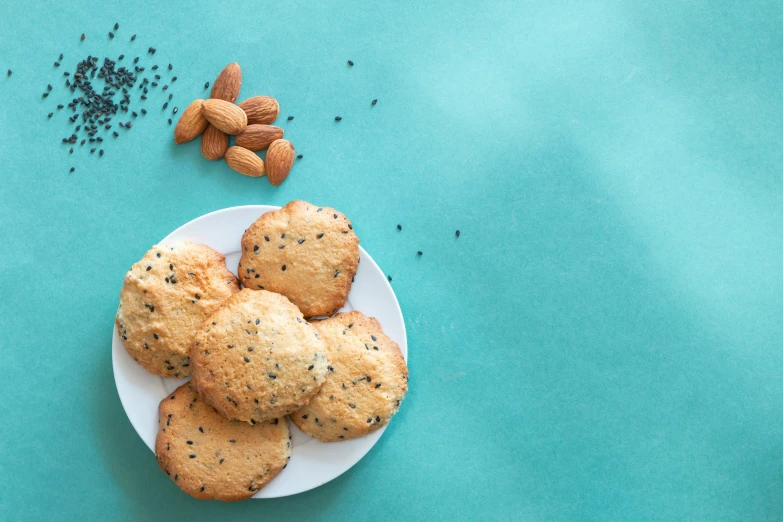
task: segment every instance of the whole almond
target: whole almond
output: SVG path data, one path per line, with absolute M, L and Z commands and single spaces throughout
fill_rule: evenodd
M 240 146 L 232 146 L 225 152 L 225 160 L 230 168 L 241 174 L 252 177 L 258 177 L 265 175 L 265 168 L 263 160 L 253 152 Z
M 208 124 L 202 113 L 202 104 L 204 100 L 200 99 L 196 99 L 184 110 L 175 128 L 174 133 L 175 143 L 179 144 L 188 142 L 201 135 L 206 128 Z
M 277 139 L 270 145 L 266 155 L 266 166 L 267 176 L 272 185 L 277 186 L 283 182 L 289 174 L 295 159 L 295 151 L 293 146 L 289 141 L 282 139 Z
M 210 99 L 202 102 L 202 112 L 207 121 L 220 130 L 228 134 L 237 134 L 243 130 L 247 125 L 247 117 L 243 110 L 234 104 L 220 99 Z
M 274 122 L 277 118 L 279 114 L 279 104 L 274 98 L 267 96 L 255 96 L 243 101 L 239 105 L 247 115 L 248 119 L 248 124 L 268 124 Z
M 212 125 L 208 125 L 206 129 L 202 135 L 201 148 L 202 155 L 209 160 L 217 160 L 222 158 L 226 152 L 229 142 L 229 136 Z
M 243 131 L 236 135 L 236 145 L 243 147 L 252 151 L 257 151 L 267 149 L 273 141 L 282 138 L 284 133 L 283 129 L 275 126 L 259 124 L 248 125 Z
M 224 68 L 218 76 L 213 85 L 210 98 L 219 99 L 233 103 L 237 100 L 240 91 L 242 80 L 242 75 L 241 68 L 235 61 Z

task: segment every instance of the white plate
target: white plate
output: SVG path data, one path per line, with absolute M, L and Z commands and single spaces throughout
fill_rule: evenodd
M 293 437 L 292 457 L 286 469 L 252 498 L 273 498 L 291 495 L 315 488 L 337 477 L 349 469 L 369 451 L 384 432 L 385 427 L 365 437 L 342 442 L 322 443 L 299 431 L 293 423 L 289 422 Z M 157 432 L 157 407 L 162 399 L 187 380 L 163 378 L 147 372 L 128 355 L 115 328 L 112 343 L 113 371 L 118 392 L 128 418 L 146 445 L 153 451 Z M 236 274 L 240 255 L 241 234 L 261 215 L 280 207 L 261 205 L 253 205 L 228 208 L 204 215 L 182 226 L 161 240 L 160 244 L 186 240 L 205 244 L 225 255 L 228 268 Z M 381 324 L 385 333 L 398 344 L 403 355 L 407 361 L 407 346 L 405 326 L 397 299 L 383 272 L 364 249 L 360 248 L 360 264 L 345 307 L 341 311 L 360 310 L 366 315 L 375 317 Z

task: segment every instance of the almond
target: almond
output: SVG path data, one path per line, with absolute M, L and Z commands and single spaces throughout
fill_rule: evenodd
M 267 175 L 271 184 L 277 186 L 283 182 L 289 174 L 295 159 L 295 151 L 293 146 L 289 141 L 282 139 L 277 139 L 270 145 L 266 155 L 266 165 Z
M 247 115 L 248 119 L 248 124 L 268 124 L 274 122 L 277 118 L 279 114 L 279 104 L 274 98 L 267 96 L 255 96 L 243 101 L 239 105 Z
M 237 100 L 240 91 L 242 80 L 242 75 L 241 68 L 235 61 L 224 68 L 218 76 L 213 85 L 211 92 L 211 98 L 215 99 L 219 99 L 233 103 Z
M 175 143 L 179 144 L 188 142 L 201 135 L 206 128 L 208 124 L 202 113 L 202 104 L 204 100 L 200 99 L 196 99 L 188 106 L 182 114 L 175 128 L 174 133 Z
M 209 160 L 217 160 L 223 157 L 228 147 L 229 140 L 229 136 L 212 125 L 208 125 L 202 136 L 201 147 L 202 155 Z
M 243 110 L 234 104 L 220 99 L 210 99 L 202 102 L 202 112 L 205 118 L 214 126 L 225 133 L 234 135 L 242 131 L 247 125 L 247 117 Z
M 252 151 L 257 151 L 267 149 L 272 142 L 283 137 L 284 131 L 280 128 L 275 126 L 259 124 L 248 125 L 243 131 L 236 135 L 236 145 L 243 147 Z
M 229 167 L 239 173 L 247 176 L 256 177 L 265 175 L 265 168 L 263 160 L 253 152 L 240 146 L 232 146 L 225 152 L 225 160 Z

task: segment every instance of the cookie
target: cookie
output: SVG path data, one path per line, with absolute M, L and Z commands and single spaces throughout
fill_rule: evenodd
M 238 279 L 226 268 L 224 255 L 205 245 L 187 242 L 182 242 L 167 246 L 156 245 L 126 274 L 115 321 L 118 331 L 129 354 L 148 371 L 164 377 L 190 377 L 189 350 L 193 336 L 200 325 L 225 299 L 239 291 Z
M 360 437 L 374 431 L 387 424 L 398 409 L 407 391 L 408 373 L 406 364 L 397 344 L 384 334 L 376 319 L 364 316 L 361 312 L 354 311 L 347 313 L 341 313 L 331 318 L 313 323 L 325 345 L 330 371 L 322 388 L 310 402 L 290 416 L 295 425 L 303 432 L 325 442 L 339 441 Z
M 323 355 L 324 347 L 315 329 L 303 319 L 301 312 L 284 296 L 270 292 L 244 289 L 230 298 L 207 319 L 196 335 L 191 349 L 192 383 L 203 399 L 228 418 L 255 423 L 283 416 L 296 410 L 308 402 L 323 384 L 327 370 L 327 362 Z
M 187 382 L 162 400 L 159 406 L 159 429 L 157 434 L 155 452 L 160 467 L 180 489 L 189 495 L 199 499 L 212 499 L 226 501 L 236 501 L 249 498 L 268 483 L 286 467 L 291 454 L 290 432 L 285 417 L 254 425 L 224 418 L 213 408 L 202 401 L 191 384 Z
M 246 288 L 267 290 L 284 295 L 301 310 L 305 317 L 331 315 L 344 305 L 359 263 L 359 240 L 354 233 L 352 224 L 344 215 L 329 207 L 318 207 L 306 202 L 297 200 L 289 203 L 279 210 L 264 214 L 245 231 L 242 240 L 242 254 L 238 271 L 240 281 Z

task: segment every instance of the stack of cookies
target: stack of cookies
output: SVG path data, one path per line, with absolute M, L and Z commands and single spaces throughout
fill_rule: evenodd
M 292 452 L 287 417 L 305 434 L 327 443 L 362 437 L 389 423 L 407 392 L 408 370 L 397 344 L 385 335 L 377 321 L 357 311 L 334 314 L 344 305 L 359 263 L 359 241 L 349 220 L 336 210 L 294 200 L 280 210 L 264 214 L 244 232 L 237 278 L 226 268 L 224 256 L 204 245 L 185 242 L 152 248 L 126 275 L 115 322 L 127 352 L 145 369 L 162 377 L 193 378 L 161 401 L 155 453 L 160 466 L 183 491 L 196 498 L 235 501 L 251 497 L 285 468 Z

